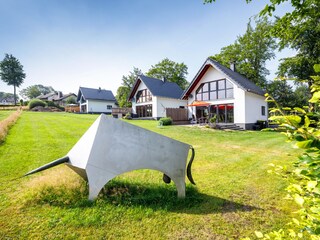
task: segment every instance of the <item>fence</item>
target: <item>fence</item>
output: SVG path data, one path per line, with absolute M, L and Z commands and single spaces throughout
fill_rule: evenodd
M 65 111 L 68 112 L 76 112 L 76 113 L 80 112 L 80 107 L 78 106 L 65 106 Z
M 166 108 L 166 115 L 167 117 L 171 117 L 173 121 L 188 121 L 188 111 L 187 109 L 179 108 Z

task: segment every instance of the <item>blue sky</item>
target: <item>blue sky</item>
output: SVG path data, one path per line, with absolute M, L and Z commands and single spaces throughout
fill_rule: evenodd
M 23 66 L 27 76 L 19 90 L 31 85 L 38 84 L 52 87 L 65 93 L 73 92 L 77 93 L 79 86 L 112 90 L 115 96 L 123 75 L 128 75 L 134 66 L 139 68 L 144 72 L 148 71 L 150 67 L 165 58 L 178 62 L 184 62 L 188 67 L 187 81 L 191 81 L 207 57 L 219 52 L 221 48 L 234 42 L 237 36 L 244 34 L 249 18 L 255 15 L 269 2 L 265 0 L 256 0 L 247 5 L 245 0 L 219 0 L 215 3 L 204 5 L 202 0 L 82 0 L 0 0 L 0 59 L 3 59 L 5 53 L 12 54 L 19 59 Z M 266 65 L 272 73 L 276 71 L 278 61 L 274 60 Z M 13 88 L 0 81 L 0 91 L 13 92 Z M 278 54 L 278 58 L 288 56 L 292 54 L 289 50 Z M 279 14 L 289 6 L 285 5 L 279 8 Z M 273 73 L 269 78 L 274 78 Z

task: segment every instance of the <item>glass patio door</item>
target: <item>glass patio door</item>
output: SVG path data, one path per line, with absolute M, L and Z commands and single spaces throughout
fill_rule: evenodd
M 210 108 L 210 115 L 212 116 L 216 115 L 217 117 L 217 122 L 220 123 L 234 123 L 234 105 L 232 104 L 222 104 L 218 105 L 211 105 Z

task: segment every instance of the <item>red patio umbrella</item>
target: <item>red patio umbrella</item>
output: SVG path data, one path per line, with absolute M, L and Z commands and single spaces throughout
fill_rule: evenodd
M 197 100 L 194 101 L 190 104 L 186 106 L 197 106 L 195 107 L 205 106 L 207 107 L 211 104 L 203 101 L 195 101 Z

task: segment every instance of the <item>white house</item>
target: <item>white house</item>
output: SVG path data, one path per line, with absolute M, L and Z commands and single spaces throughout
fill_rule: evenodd
M 77 97 L 77 101 L 79 104 L 81 113 L 102 113 L 111 114 L 112 110 L 112 108 L 116 107 L 116 100 L 113 94 L 110 90 L 105 90 L 100 88 L 98 89 L 80 87 L 78 93 Z
M 234 65 L 232 66 L 233 70 L 226 67 L 213 60 L 208 58 L 202 66 L 188 87 L 183 94 L 182 99 L 187 100 L 189 107 L 189 118 L 193 117 L 197 118 L 217 116 L 217 122 L 224 124 L 235 124 L 245 129 L 252 129 L 253 125 L 259 120 L 268 121 L 268 115 L 267 102 L 265 102 L 264 91 L 252 82 L 234 70 Z
M 166 117 L 166 108 L 185 108 L 187 104 L 186 100 L 181 99 L 181 95 L 183 94 L 183 90 L 175 83 L 153 78 L 142 75 L 138 76 L 134 85 L 129 95 L 128 101 L 132 101 L 132 110 L 134 114 L 141 118 L 151 118 L 158 119 L 162 117 Z

